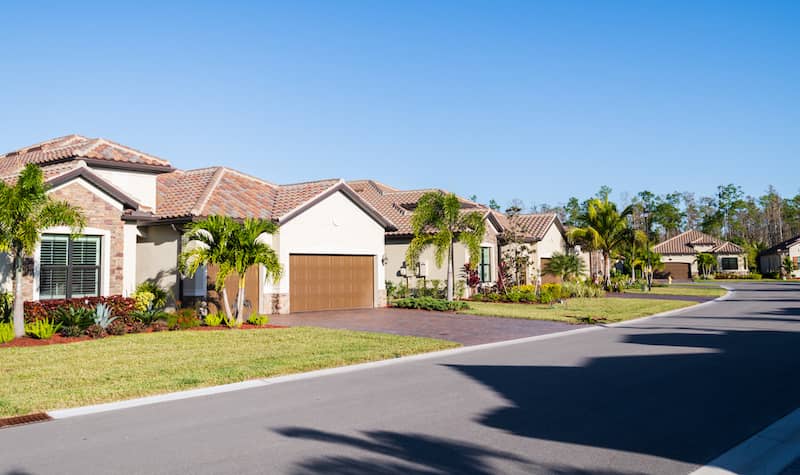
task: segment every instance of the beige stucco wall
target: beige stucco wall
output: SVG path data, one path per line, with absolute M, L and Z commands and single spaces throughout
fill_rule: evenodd
M 386 273 L 386 280 L 390 281 L 397 285 L 403 283 L 408 284 L 411 289 L 423 286 L 423 278 L 416 275 L 417 269 L 407 269 L 408 278 L 400 274 L 406 260 L 406 255 L 411 239 L 410 237 L 387 237 L 385 249 L 387 258 Z M 434 247 L 427 247 L 420 256 L 418 261 L 425 264 L 427 271 L 426 279 L 429 286 L 431 280 L 440 280 L 443 287 L 447 278 L 447 262 L 446 255 L 441 266 L 437 266 Z M 487 222 L 487 229 L 480 246 L 490 248 L 490 273 L 492 277 L 492 281 L 496 280 L 498 256 L 497 240 L 498 236 L 497 230 Z M 456 242 L 453 248 L 455 275 L 455 281 L 465 280 L 463 273 L 464 265 L 470 261 L 469 252 L 464 244 Z
M 136 265 L 135 280 L 136 284 L 149 280 L 153 280 L 172 293 L 173 298 L 179 298 L 177 263 L 180 235 L 171 225 L 155 225 L 141 228 L 136 244 Z
M 746 259 L 744 255 L 730 255 L 727 254 L 723 255 L 716 255 L 718 272 L 739 273 L 747 272 Z M 671 262 L 680 263 L 685 263 L 690 264 L 692 276 L 697 276 L 700 274 L 695 254 L 687 254 L 683 255 L 662 255 L 662 262 L 667 263 Z M 738 270 L 722 271 L 721 268 L 721 259 L 724 257 L 736 257 L 738 260 Z
M 289 292 L 290 273 L 289 260 L 290 254 L 320 254 L 365 255 L 375 256 L 375 290 L 375 306 L 382 306 L 385 290 L 385 273 L 382 261 L 385 252 L 384 237 L 385 229 L 342 193 L 335 193 L 294 218 L 282 226 L 272 240 L 273 246 L 278 253 L 280 261 L 285 270 L 279 283 L 263 282 L 262 312 L 272 311 L 263 305 L 274 300 L 273 294 L 288 302 L 277 310 L 282 313 L 291 311 L 291 302 L 285 297 Z
M 90 167 L 92 171 L 102 178 L 106 180 L 134 199 L 142 205 L 152 208 L 156 208 L 157 179 L 155 174 L 114 169 Z
M 518 246 L 528 250 L 529 264 L 525 281 L 532 284 L 536 282 L 537 277 L 545 271 L 541 267 L 541 258 L 550 258 L 556 253 L 562 253 L 566 252 L 566 241 L 557 226 L 551 225 L 541 240 L 531 243 L 526 243 Z M 512 253 L 518 244 L 508 244 L 501 247 L 501 251 L 505 254 Z M 588 254 L 585 259 L 585 264 L 588 270 Z

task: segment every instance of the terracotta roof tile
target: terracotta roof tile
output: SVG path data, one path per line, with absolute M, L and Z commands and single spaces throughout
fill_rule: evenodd
M 109 140 L 98 138 L 90 138 L 78 135 L 69 135 L 42 142 L 0 155 L 0 177 L 16 173 L 27 164 L 31 163 L 41 165 L 72 159 L 94 159 L 115 162 L 137 164 L 171 168 L 170 162 Z
M 383 216 L 394 224 L 398 229 L 385 233 L 390 236 L 405 236 L 413 234 L 411 223 L 411 217 L 419 199 L 426 193 L 434 191 L 445 191 L 437 189 L 400 190 L 384 184 L 370 180 L 355 180 L 347 183 L 350 187 L 370 204 Z M 489 212 L 488 208 L 459 196 L 464 212 L 472 211 Z
M 658 244 L 654 247 L 654 251 L 660 254 L 675 255 L 687 254 L 691 255 L 699 253 L 694 246 L 705 245 L 713 247 L 707 252 L 715 253 L 738 254 L 745 252 L 740 246 L 714 237 L 696 230 L 689 230 L 672 238 L 666 240 Z
M 542 214 L 521 214 L 511 217 L 506 217 L 510 226 L 517 226 L 526 239 L 532 241 L 537 241 L 542 240 L 550 227 L 557 219 L 557 215 L 553 213 L 546 213 Z

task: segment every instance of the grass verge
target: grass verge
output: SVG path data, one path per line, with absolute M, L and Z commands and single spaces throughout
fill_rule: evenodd
M 637 288 L 624 289 L 626 293 L 661 295 L 682 296 L 705 297 L 719 297 L 726 294 L 726 290 L 717 286 L 678 285 L 674 284 L 670 286 L 660 287 L 653 287 L 650 292 L 644 291 Z
M 686 307 L 696 304 L 692 302 L 673 300 L 598 298 L 575 298 L 567 300 L 565 304 L 546 305 L 501 303 L 469 302 L 470 309 L 458 313 L 475 315 L 555 321 L 570 323 L 587 323 L 587 318 L 608 323 L 622 321 Z
M 0 418 L 41 411 L 107 402 L 176 391 L 391 358 L 461 346 L 456 343 L 432 339 L 363 332 L 315 328 L 288 328 L 275 330 L 241 330 L 168 332 L 139 334 L 71 344 L 0 349 Z

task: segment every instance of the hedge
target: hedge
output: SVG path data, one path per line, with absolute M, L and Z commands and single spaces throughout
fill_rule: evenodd
M 418 309 L 444 312 L 445 311 L 454 311 L 468 309 L 468 303 L 460 301 L 449 301 L 442 299 L 438 299 L 431 297 L 423 297 L 415 298 L 412 297 L 395 300 L 392 304 L 393 307 L 402 308 Z
M 113 316 L 121 317 L 125 317 L 129 315 L 135 310 L 136 302 L 135 298 L 125 297 L 118 295 L 104 297 L 91 297 L 37 301 L 30 301 L 24 302 L 24 308 L 25 322 L 30 323 L 39 320 L 53 318 L 56 309 L 67 306 L 69 307 L 94 308 L 100 303 L 105 303 L 109 308 Z

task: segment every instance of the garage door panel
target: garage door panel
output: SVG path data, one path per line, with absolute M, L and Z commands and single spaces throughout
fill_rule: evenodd
M 670 276 L 674 279 L 683 280 L 688 280 L 691 278 L 690 265 L 686 263 L 666 262 L 663 271 L 655 273 L 657 278 L 666 278 Z
M 374 256 L 336 255 L 308 255 L 292 254 L 290 258 L 290 307 L 292 312 L 333 309 L 354 308 L 371 308 L 374 304 Z

